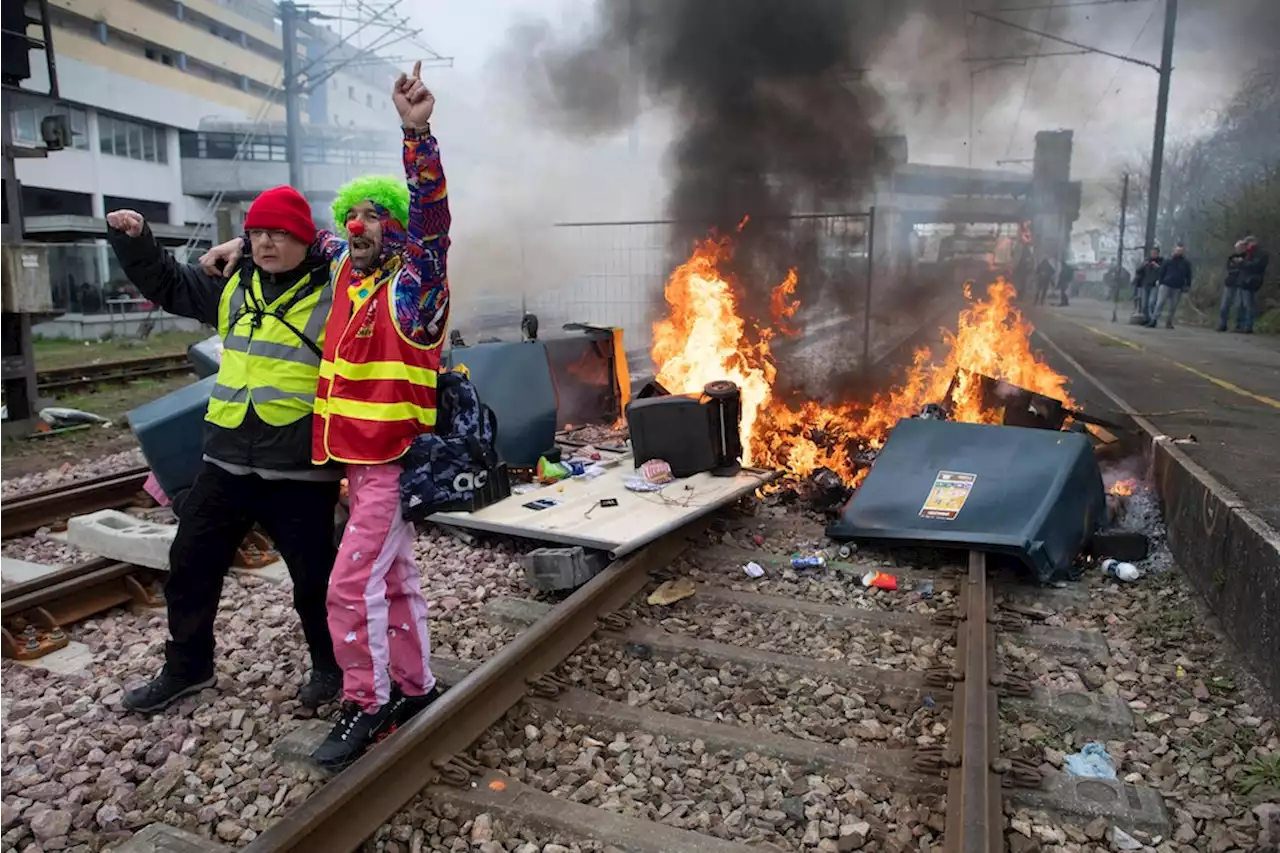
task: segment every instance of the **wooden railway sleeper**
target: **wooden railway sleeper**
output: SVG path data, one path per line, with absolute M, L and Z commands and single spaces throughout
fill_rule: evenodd
M 481 764 L 462 754 L 455 754 L 446 759 L 437 760 L 433 763 L 440 775 L 440 780 L 446 784 L 454 787 L 465 788 L 469 786 L 472 778 L 482 771 Z
M 1028 626 L 1027 620 L 1021 618 L 1014 614 L 1003 613 L 992 618 L 992 623 L 997 630 L 1009 633 L 1022 633 Z
M 540 698 L 554 698 L 571 686 L 567 681 L 557 676 L 548 673 L 529 681 L 530 692 Z
M 937 746 L 919 748 L 912 757 L 912 766 L 916 771 L 946 778 L 952 768 L 961 767 L 961 759 L 949 747 Z

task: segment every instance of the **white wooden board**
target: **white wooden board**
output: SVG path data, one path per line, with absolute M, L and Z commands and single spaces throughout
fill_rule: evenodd
M 464 528 L 606 551 L 615 559 L 631 552 L 705 514 L 730 503 L 760 487 L 774 477 L 773 472 L 745 468 L 734 477 L 717 477 L 704 473 L 673 481 L 658 492 L 632 492 L 624 486 L 625 479 L 638 475 L 628 454 L 609 466 L 605 474 L 593 479 L 572 479 L 523 494 L 516 494 L 473 513 L 436 513 L 428 520 Z M 540 510 L 525 507 L 539 498 L 559 501 L 555 506 Z M 616 507 L 600 507 L 601 499 L 617 499 Z

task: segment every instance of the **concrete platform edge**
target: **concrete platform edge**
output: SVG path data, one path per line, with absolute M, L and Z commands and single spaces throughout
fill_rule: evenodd
M 1169 546 L 1176 561 L 1220 623 L 1227 635 L 1272 698 L 1280 702 L 1280 611 L 1268 605 L 1280 595 L 1280 534 L 1254 512 L 1233 492 L 1168 439 L 1151 423 L 1088 371 L 1039 328 L 1035 333 L 1082 377 L 1100 390 L 1150 438 L 1149 460 L 1167 525 Z

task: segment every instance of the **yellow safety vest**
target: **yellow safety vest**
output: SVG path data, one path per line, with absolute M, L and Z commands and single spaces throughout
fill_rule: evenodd
M 309 273 L 270 304 L 264 298 L 259 274 L 255 267 L 251 287 L 240 287 L 240 271 L 235 273 L 224 288 L 220 299 L 218 331 L 223 340 L 222 360 L 206 414 L 206 421 L 229 430 L 240 426 L 251 404 L 259 417 L 270 426 L 284 427 L 313 413 L 321 356 L 299 336 L 299 332 L 323 351 L 324 330 L 333 300 L 333 291 L 327 282 L 318 287 L 308 287 L 314 273 Z

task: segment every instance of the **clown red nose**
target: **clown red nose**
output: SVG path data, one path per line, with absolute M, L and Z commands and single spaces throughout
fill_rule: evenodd
M 352 236 L 358 236 L 363 234 L 365 230 L 365 226 L 363 222 L 359 220 L 355 220 L 347 224 L 347 231 Z

